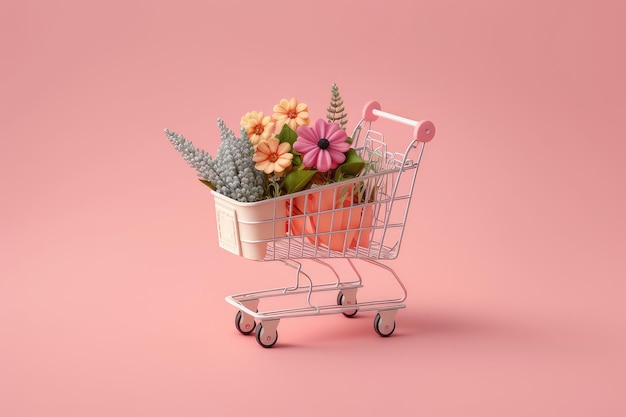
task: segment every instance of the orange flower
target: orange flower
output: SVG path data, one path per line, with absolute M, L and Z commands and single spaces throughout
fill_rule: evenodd
M 248 113 L 243 117 L 241 119 L 241 124 L 244 128 L 252 145 L 256 146 L 263 140 L 268 140 L 272 134 L 273 136 L 275 125 L 275 121 L 269 116 L 264 116 L 263 112 L 252 111 Z
M 280 143 L 278 139 L 274 137 L 272 137 L 267 140 L 259 142 L 252 159 L 256 163 L 255 168 L 262 171 L 267 174 L 274 172 L 277 176 L 281 176 L 284 172 L 285 169 L 291 166 L 293 155 L 290 151 L 291 147 L 289 143 L 286 142 Z
M 296 98 L 292 98 L 288 100 L 284 98 L 280 100 L 279 104 L 275 105 L 273 109 L 274 113 L 272 117 L 276 122 L 277 131 L 280 131 L 285 123 L 293 130 L 295 131 L 298 126 L 309 126 L 309 121 L 308 108 L 306 104 L 297 102 Z

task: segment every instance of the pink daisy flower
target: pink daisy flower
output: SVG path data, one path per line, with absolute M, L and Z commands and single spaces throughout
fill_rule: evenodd
M 302 161 L 305 167 L 309 168 L 314 167 L 323 173 L 335 168 L 345 161 L 346 156 L 343 154 L 349 150 L 350 144 L 346 142 L 347 138 L 347 134 L 338 124 L 327 122 L 323 119 L 318 119 L 313 126 L 301 126 L 297 128 L 298 137 L 292 148 L 303 155 Z

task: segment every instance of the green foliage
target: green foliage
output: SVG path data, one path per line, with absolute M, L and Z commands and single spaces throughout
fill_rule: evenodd
M 302 169 L 300 170 L 293 170 L 287 174 L 285 176 L 283 180 L 282 185 L 288 195 L 289 194 L 297 192 L 303 190 L 311 181 L 313 177 L 318 171 L 311 169 L 306 170 Z
M 275 137 L 279 139 L 280 143 L 286 142 L 290 144 L 292 148 L 294 143 L 298 137 L 297 133 L 286 124 L 284 124 L 280 132 L 277 136 Z
M 364 161 L 356 152 L 353 148 L 350 148 L 346 154 L 346 160 L 342 164 L 338 166 L 335 172 L 335 181 L 340 181 L 341 179 L 345 179 L 355 177 L 359 175 L 362 171 L 365 165 Z

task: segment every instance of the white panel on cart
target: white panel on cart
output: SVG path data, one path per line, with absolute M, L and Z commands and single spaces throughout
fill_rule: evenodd
M 241 255 L 240 244 L 237 223 L 236 213 L 234 210 L 216 205 L 215 209 L 216 211 L 217 229 L 219 241 L 219 246 L 224 249 L 237 255 Z

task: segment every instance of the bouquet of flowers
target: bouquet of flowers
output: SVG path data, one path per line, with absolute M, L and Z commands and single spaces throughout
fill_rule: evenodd
M 352 181 L 338 191 L 335 187 L 291 195 L 306 190 L 355 178 L 370 168 L 351 145 L 352 139 L 346 132 L 347 116 L 337 84 L 332 84 L 330 101 L 325 119 L 310 120 L 308 105 L 294 98 L 283 98 L 275 105 L 271 117 L 260 111 L 251 111 L 242 116 L 239 138 L 220 118 L 217 122 L 221 138 L 215 159 L 205 151 L 197 148 L 181 135 L 166 129 L 165 133 L 175 148 L 198 173 L 200 181 L 219 194 L 231 200 L 219 202 L 216 194 L 216 207 L 221 204 L 255 205 L 257 212 L 243 221 L 239 228 L 271 218 L 274 224 L 264 244 L 274 238 L 282 236 L 288 231 L 291 236 L 301 236 L 316 245 L 324 245 L 334 250 L 366 244 L 369 231 L 356 236 L 354 230 L 362 224 L 363 211 L 352 206 L 372 197 L 370 192 L 364 192 L 360 183 Z M 265 215 L 260 214 L 262 202 L 276 200 Z M 259 259 L 266 254 L 264 245 L 260 253 L 244 257 Z M 221 237 L 219 245 L 236 253 L 239 249 L 225 246 Z M 220 236 L 231 231 L 220 232 L 219 217 L 217 212 Z M 371 206 L 365 215 L 371 218 Z M 276 225 L 280 216 L 284 225 Z
M 241 129 L 239 138 L 218 118 L 221 141 L 215 160 L 209 153 L 197 148 L 182 136 L 166 129 L 165 133 L 173 145 L 190 165 L 195 168 L 202 182 L 217 192 L 240 202 L 253 202 L 297 192 L 311 187 L 340 181 L 358 176 L 364 168 L 364 161 L 350 145 L 352 140 L 346 133 L 347 116 L 337 84 L 332 84 L 331 99 L 326 119 L 317 119 L 314 123 L 310 122 L 308 106 L 295 98 L 283 99 L 273 107 L 272 117 L 261 111 L 250 111 L 241 118 Z

